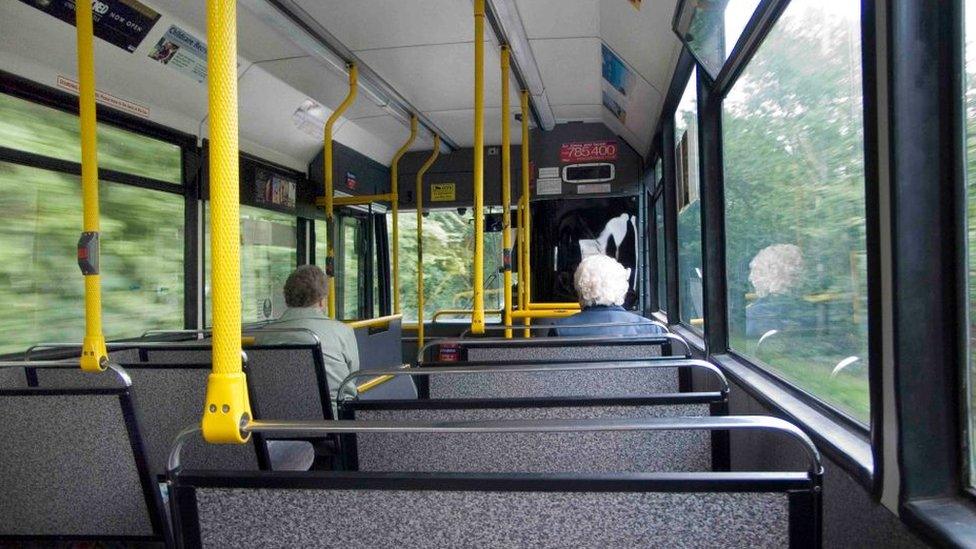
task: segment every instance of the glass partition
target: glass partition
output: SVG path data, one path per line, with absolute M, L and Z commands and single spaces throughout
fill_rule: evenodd
M 686 0 L 677 18 L 675 31 L 706 71 L 713 79 L 717 77 L 743 31 L 759 4 L 761 0 Z
M 697 71 L 693 71 L 674 117 L 675 131 L 675 173 L 678 220 L 677 240 L 678 244 L 678 284 L 679 314 L 681 322 L 697 330 L 704 329 L 703 314 L 701 224 L 697 96 Z

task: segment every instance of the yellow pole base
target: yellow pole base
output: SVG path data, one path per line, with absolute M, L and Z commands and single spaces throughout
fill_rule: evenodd
M 86 336 L 83 341 L 80 365 L 82 370 L 90 372 L 100 372 L 104 370 L 107 359 L 107 350 L 104 336 L 98 335 L 96 336 Z
M 250 435 L 244 436 L 241 429 L 251 418 L 245 374 L 241 372 L 235 373 L 210 373 L 208 380 L 204 414 L 201 425 L 204 439 L 209 443 L 226 444 L 243 444 L 249 440 Z

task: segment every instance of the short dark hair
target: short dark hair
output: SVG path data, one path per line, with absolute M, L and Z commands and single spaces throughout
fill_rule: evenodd
M 304 265 L 299 267 L 288 276 L 284 286 L 284 293 L 285 301 L 288 307 L 312 307 L 328 296 L 328 287 L 326 275 L 320 268 L 314 265 Z

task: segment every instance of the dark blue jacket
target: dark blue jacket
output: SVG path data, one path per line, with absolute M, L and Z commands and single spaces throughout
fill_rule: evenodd
M 550 332 L 551 335 L 560 336 L 641 336 L 662 334 L 666 331 L 660 326 L 641 316 L 628 311 L 620 306 L 591 306 L 572 316 L 560 319 L 553 323 L 554 327 Z M 619 326 L 571 328 L 576 325 L 597 324 L 608 324 L 611 323 L 625 325 Z

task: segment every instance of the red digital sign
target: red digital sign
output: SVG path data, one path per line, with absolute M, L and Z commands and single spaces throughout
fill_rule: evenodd
M 579 163 L 609 161 L 616 161 L 618 153 L 618 146 L 616 141 L 598 141 L 596 142 L 580 142 L 566 143 L 562 144 L 560 151 L 560 158 L 562 163 Z

